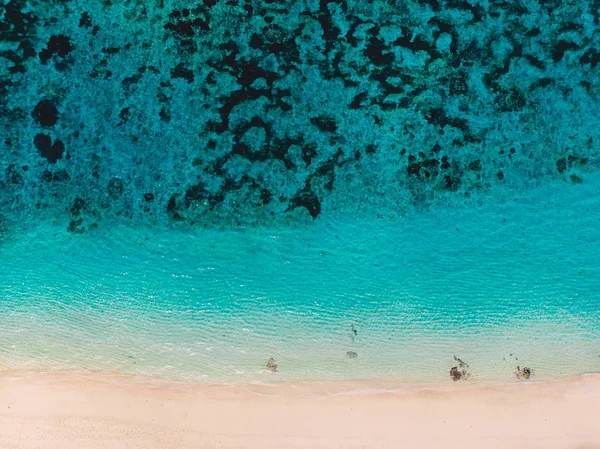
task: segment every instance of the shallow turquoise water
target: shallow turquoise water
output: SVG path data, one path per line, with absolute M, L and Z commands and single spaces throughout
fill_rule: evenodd
M 598 2 L 516 1 L 339 1 L 187 0 L 71 1 L 10 0 L 0 5 L 0 369 L 83 369 L 215 382 L 356 379 L 448 382 L 455 356 L 469 363 L 474 379 L 512 379 L 517 365 L 530 367 L 538 379 L 600 370 L 600 197 L 600 82 L 600 11 Z M 271 356 L 280 367 L 276 374 L 265 369 Z
M 273 230 L 254 228 L 235 231 L 130 229 L 126 227 L 80 235 L 69 234 L 47 223 L 0 244 L 0 367 L 6 369 L 81 369 L 220 382 L 275 382 L 288 380 L 365 379 L 412 381 L 448 381 L 455 355 L 469 363 L 475 380 L 510 380 L 517 365 L 532 367 L 537 378 L 571 375 L 600 370 L 600 196 L 600 176 L 590 174 L 583 185 L 561 183 L 529 191 L 525 196 L 504 204 L 449 210 L 438 208 L 401 219 L 372 216 L 337 216 L 302 227 Z M 268 358 L 275 357 L 280 369 L 274 374 L 265 370 Z M 358 358 L 346 358 L 346 351 L 356 351 Z

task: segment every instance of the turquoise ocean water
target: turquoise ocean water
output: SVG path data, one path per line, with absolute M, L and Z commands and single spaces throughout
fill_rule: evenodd
M 214 382 L 273 382 L 307 380 L 392 380 L 412 382 L 450 382 L 450 369 L 462 360 L 478 380 L 514 380 L 517 366 L 531 368 L 536 379 L 600 371 L 600 5 L 599 1 L 503 0 L 0 0 L 0 370 L 85 370 Z M 274 374 L 266 368 L 271 357 L 279 367 Z
M 442 208 L 405 218 L 366 217 L 325 220 L 290 230 L 245 229 L 236 231 L 189 230 L 156 232 L 152 229 L 119 228 L 110 232 L 71 236 L 52 226 L 37 227 L 24 237 L 1 245 L 0 306 L 1 327 L 0 366 L 6 369 L 79 369 L 217 382 L 277 382 L 287 380 L 355 380 L 448 381 L 455 354 L 469 364 L 475 380 L 510 380 L 517 365 L 532 367 L 535 377 L 546 378 L 600 371 L 600 253 L 599 176 L 595 175 L 578 185 L 560 183 L 537 189 L 505 204 L 448 210 Z M 265 368 L 268 358 L 275 357 L 279 371 L 273 374 Z M 355 351 L 359 357 L 347 358 L 346 351 Z

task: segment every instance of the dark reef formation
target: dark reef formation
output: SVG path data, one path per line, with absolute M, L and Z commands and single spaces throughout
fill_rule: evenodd
M 600 16 L 598 2 L 563 2 L 535 0 L 468 0 L 353 2 L 319 0 L 299 1 L 261 0 L 145 1 L 3 0 L 0 9 L 0 215 L 20 219 L 37 215 L 61 217 L 70 232 L 85 232 L 112 217 L 152 224 L 178 223 L 228 226 L 309 222 L 325 212 L 382 208 L 401 213 L 409 208 L 461 202 L 502 189 L 515 190 L 558 178 L 578 185 L 599 166 Z

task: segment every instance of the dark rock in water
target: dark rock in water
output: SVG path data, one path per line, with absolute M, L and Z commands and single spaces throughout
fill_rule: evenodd
M 583 157 L 576 155 L 571 154 L 567 157 L 562 157 L 556 161 L 556 165 L 557 171 L 561 174 L 570 169 L 576 166 L 584 166 L 588 164 L 589 160 L 587 157 Z M 570 176 L 572 183 L 578 183 L 577 180 L 581 180 L 582 181 L 580 177 L 574 174 Z
M 64 144 L 59 140 L 55 141 L 52 145 L 50 136 L 45 134 L 39 133 L 34 136 L 34 145 L 40 152 L 43 157 L 47 159 L 49 163 L 54 164 L 60 159 L 62 158 L 64 151 Z
M 580 177 L 574 174 L 571 174 L 570 177 L 571 182 L 574 184 L 579 184 L 583 183 L 583 179 Z
M 321 212 L 321 204 L 317 195 L 307 186 L 306 188 L 300 191 L 293 197 L 291 201 L 291 205 L 290 209 L 298 207 L 305 207 L 314 220 Z
M 85 201 L 83 199 L 79 198 L 75 198 L 73 205 L 70 210 L 70 213 L 74 216 L 78 216 L 82 213 L 81 212 L 85 205 Z
M 57 162 L 57 160 L 62 158 L 65 149 L 64 144 L 61 140 L 56 140 L 52 146 L 49 154 L 43 154 L 46 159 L 51 163 L 53 164 Z
M 34 136 L 34 140 L 33 142 L 36 148 L 41 152 L 49 151 L 51 147 L 51 140 L 50 136 L 45 134 L 39 133 Z
M 116 200 L 117 199 L 122 195 L 124 189 L 124 185 L 122 180 L 120 178 L 114 177 L 115 178 L 111 178 L 108 184 L 108 193 L 111 198 Z
M 62 58 L 66 57 L 73 49 L 71 43 L 70 38 L 66 36 L 61 34 L 62 35 L 53 35 L 49 40 L 46 48 L 39 53 L 40 60 L 42 64 L 46 64 L 53 55 L 57 55 Z
M 468 368 L 469 366 L 468 364 L 455 356 L 454 355 L 454 360 L 459 363 L 459 367 L 462 368 Z
M 354 341 L 358 334 L 357 330 L 354 324 L 352 324 L 350 328 L 350 333 L 349 333 L 351 341 Z
M 48 100 L 41 100 L 35 107 L 32 113 L 33 118 L 41 125 L 45 127 L 50 127 L 56 124 L 58 117 L 58 111 L 52 102 Z
M 276 372 L 278 368 L 278 364 L 276 362 L 274 358 L 270 358 L 267 362 L 266 366 L 268 370 L 272 372 Z
M 177 202 L 175 196 L 171 196 L 167 204 L 167 212 L 171 219 L 171 220 L 175 221 L 179 221 L 183 220 L 183 217 L 177 211 L 178 207 Z
M 522 367 L 518 366 L 517 367 L 515 373 L 516 378 L 519 379 L 528 379 L 531 377 L 532 373 L 531 369 L 527 367 L 520 368 Z
M 348 351 L 346 354 L 346 357 L 352 359 L 354 359 L 358 357 L 358 354 L 356 352 L 352 351 Z
M 457 381 L 461 380 L 463 376 L 461 371 L 459 371 L 458 367 L 452 367 L 450 371 L 450 375 L 453 381 Z
M 90 16 L 88 12 L 84 12 L 81 16 L 79 21 L 79 25 L 78 25 L 80 28 L 85 27 L 91 27 L 92 25 L 91 17 Z
M 70 221 L 68 226 L 67 231 L 74 234 L 79 234 L 84 233 L 85 229 L 82 225 L 83 220 L 82 218 L 78 218 Z
M 450 376 L 453 381 L 466 380 L 471 377 L 471 373 L 469 369 L 469 365 L 458 358 L 454 355 L 454 361 L 458 362 L 458 366 L 452 367 L 450 371 Z

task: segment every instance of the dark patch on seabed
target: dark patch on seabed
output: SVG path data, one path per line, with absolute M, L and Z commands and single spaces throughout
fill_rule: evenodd
M 0 215 L 17 219 L 51 215 L 63 221 L 68 232 L 81 233 L 113 219 L 152 224 L 180 223 L 207 226 L 229 226 L 309 222 L 327 211 L 384 208 L 401 212 L 410 207 L 430 207 L 440 201 L 462 203 L 499 189 L 517 190 L 547 180 L 561 179 L 574 184 L 585 182 L 585 173 L 599 167 L 600 2 L 438 0 L 390 2 L 212 0 L 196 1 L 147 0 L 143 1 L 4 0 L 0 1 Z

